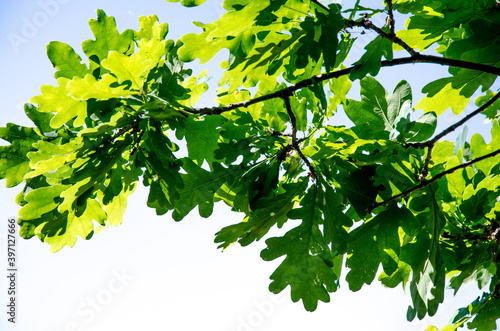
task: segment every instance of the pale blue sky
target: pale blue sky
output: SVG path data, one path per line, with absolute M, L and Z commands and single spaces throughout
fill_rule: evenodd
M 428 318 L 408 325 L 405 314 L 409 301 L 400 288 L 394 290 L 384 289 L 377 285 L 365 287 L 358 293 L 351 293 L 345 283 L 339 292 L 331 295 L 332 303 L 321 303 L 315 313 L 306 313 L 301 303 L 291 303 L 288 289 L 279 297 L 268 292 L 269 276 L 281 261 L 265 262 L 258 257 L 264 241 L 245 248 L 235 245 L 223 253 L 216 249 L 217 245 L 213 243 L 214 233 L 224 226 L 239 221 L 242 216 L 229 213 L 223 204 L 217 207 L 210 219 L 200 219 L 195 212 L 177 224 L 168 216 L 159 217 L 147 207 L 145 190 L 140 187 L 132 196 L 122 225 L 104 230 L 89 241 L 79 240 L 74 248 L 66 248 L 55 254 L 49 253 L 49 247 L 36 239 L 18 242 L 19 279 L 18 284 L 19 295 L 18 322 L 15 326 L 6 322 L 6 315 L 2 312 L 0 320 L 0 330 L 79 331 L 184 330 L 218 331 L 223 330 L 265 331 L 274 330 L 382 330 L 386 331 L 423 330 L 430 322 L 444 326 L 455 310 L 475 298 L 474 284 L 465 300 L 444 303 L 435 319 Z M 68 43 L 82 56 L 81 41 L 93 37 L 87 23 L 90 18 L 95 18 L 97 8 L 102 8 L 108 15 L 116 17 L 119 31 L 129 28 L 138 29 L 138 16 L 155 14 L 170 26 L 169 38 L 175 39 L 183 34 L 198 30 L 189 22 L 214 20 L 221 12 L 220 1 L 210 1 L 201 7 L 188 9 L 162 0 L 123 1 L 117 2 L 66 0 L 23 0 L 2 3 L 0 8 L 0 97 L 1 101 L 0 125 L 10 122 L 29 126 L 21 107 L 31 97 L 39 94 L 40 85 L 54 83 L 52 66 L 45 54 L 45 45 L 54 40 Z M 386 70 L 380 79 L 390 92 L 400 79 L 409 79 L 416 97 L 423 83 L 413 65 Z M 4 247 L 7 217 L 17 215 L 18 207 L 13 200 L 19 189 L 6 189 L 2 180 L 0 192 L 1 206 L 0 238 Z M 6 279 L 0 277 L 0 302 L 6 301 Z M 210 64 L 209 75 L 218 77 L 217 64 Z M 425 75 L 432 73 L 439 76 L 440 72 L 434 65 Z M 19 37 L 25 38 L 21 44 L 12 41 Z M 206 98 L 201 101 L 207 106 L 211 101 Z M 35 30 L 28 28 L 36 22 Z M 0 265 L 5 266 L 4 256 Z

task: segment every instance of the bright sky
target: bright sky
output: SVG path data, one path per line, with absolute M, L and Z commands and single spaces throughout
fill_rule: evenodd
M 472 301 L 478 294 L 473 285 L 461 296 L 451 301 L 453 292 L 447 292 L 447 300 L 436 316 L 409 324 L 404 317 L 410 298 L 405 296 L 400 288 L 392 290 L 376 285 L 366 286 L 358 293 L 349 292 L 346 282 L 328 304 L 321 303 L 314 313 L 306 312 L 301 303 L 291 303 L 288 289 L 276 296 L 268 291 L 269 277 L 281 261 L 265 262 L 258 255 L 265 246 L 263 241 L 243 248 L 236 244 L 222 254 L 213 242 L 214 234 L 222 227 L 240 221 L 241 215 L 230 213 L 224 205 L 217 206 L 211 218 L 203 220 L 194 212 L 181 222 L 175 223 L 169 215 L 159 217 L 146 206 L 146 190 L 140 186 L 130 200 L 122 225 L 104 230 L 88 241 L 79 240 L 74 248 L 66 248 L 55 254 L 49 252 L 49 246 L 36 239 L 19 241 L 17 246 L 18 272 L 18 312 L 16 325 L 8 323 L 5 305 L 0 314 L 0 330 L 74 331 L 191 330 L 217 331 L 224 330 L 247 331 L 292 330 L 310 329 L 315 330 L 424 330 L 428 324 L 445 325 L 456 309 Z M 219 1 L 210 1 L 201 7 L 188 9 L 162 0 L 120 1 L 32 0 L 2 1 L 0 9 L 0 98 L 2 102 L 0 125 L 4 126 L 7 122 L 31 126 L 21 108 L 30 97 L 40 94 L 41 84 L 54 84 L 54 70 L 46 55 L 45 45 L 54 40 L 68 43 L 82 56 L 81 41 L 93 38 L 87 20 L 96 17 L 96 8 L 102 8 L 108 15 L 116 17 L 119 31 L 129 28 L 138 29 L 138 16 L 155 14 L 170 27 L 169 38 L 176 39 L 185 33 L 198 31 L 190 21 L 208 22 L 216 19 L 222 12 Z M 18 207 L 13 200 L 20 188 L 6 189 L 2 180 L 0 189 L 1 213 L 0 230 L 1 252 L 5 252 L 7 218 L 17 216 Z M 412 85 L 416 102 L 423 83 L 415 73 L 413 65 L 386 70 L 380 80 L 390 92 L 399 81 L 413 74 Z M 0 303 L 7 300 L 7 277 L 0 277 Z M 208 66 L 209 72 L 217 81 L 217 65 Z M 442 74 L 435 65 L 424 74 Z M 6 254 L 2 253 L 0 265 L 6 270 Z M 211 101 L 206 98 L 201 101 L 208 105 Z M 283 235 L 277 230 L 273 235 Z

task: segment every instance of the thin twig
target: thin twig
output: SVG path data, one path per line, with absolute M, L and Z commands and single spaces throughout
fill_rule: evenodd
M 442 237 L 446 239 L 461 240 L 472 240 L 477 241 L 475 240 L 485 241 L 491 238 L 490 237 L 487 233 L 477 233 L 479 234 L 471 233 L 465 233 L 461 235 L 452 234 L 446 231 L 442 233 Z
M 292 96 L 289 94 L 283 94 L 282 98 L 285 104 L 287 112 L 288 115 L 292 126 L 292 144 L 296 144 L 297 137 L 297 133 L 296 118 L 292 110 L 289 98 Z
M 405 147 L 409 147 L 409 146 L 417 148 L 428 148 L 427 152 L 427 156 L 424 162 L 422 172 L 418 179 L 420 181 L 424 180 L 428 173 L 428 169 L 431 158 L 432 149 L 437 141 L 446 135 L 450 133 L 455 130 L 470 119 L 483 111 L 497 100 L 500 98 L 500 93 L 498 93 L 482 106 L 477 109 L 462 119 L 441 132 L 432 139 L 422 143 L 411 143 L 406 145 Z
M 427 150 L 427 154 L 422 171 L 421 175 L 419 177 L 419 181 L 423 181 L 427 175 L 428 173 L 429 164 L 430 162 L 432 153 L 433 145 L 430 145 Z
M 422 181 L 421 183 L 412 188 L 381 202 L 376 203 L 366 210 L 369 214 L 376 208 L 387 204 L 398 199 L 406 197 L 408 194 L 426 187 L 431 184 L 435 182 L 443 177 L 456 171 L 465 168 L 483 160 L 493 157 L 500 154 L 500 149 L 496 150 L 496 151 L 463 163 L 462 164 L 449 169 L 438 174 L 431 179 Z
M 393 36 L 395 36 L 395 21 L 393 11 L 393 7 L 392 0 L 386 0 L 387 5 L 388 9 L 388 22 L 390 29 L 390 34 Z
M 440 139 L 448 134 L 452 132 L 472 118 L 482 112 L 500 98 L 500 93 L 498 93 L 483 105 L 462 119 L 451 125 L 440 133 L 430 140 L 423 142 L 415 143 L 411 143 L 407 144 L 407 147 L 411 147 L 423 149 L 424 148 L 433 146 Z
M 345 24 L 346 22 L 347 27 L 359 26 L 364 28 L 373 30 L 383 38 L 387 39 L 394 43 L 399 45 L 405 49 L 411 56 L 416 56 L 420 54 L 412 48 L 405 42 L 395 35 L 393 31 L 393 24 L 390 25 L 391 31 L 390 33 L 385 32 L 380 28 L 373 24 L 373 22 L 366 18 L 364 18 L 359 21 L 345 19 Z
M 297 140 L 297 131 L 296 118 L 291 107 L 290 100 L 291 94 L 284 94 L 281 96 L 285 104 L 286 108 L 292 127 L 292 145 L 294 149 L 305 163 L 309 169 L 311 177 L 315 180 L 317 177 L 316 173 L 310 162 L 305 156 L 300 149 L 299 144 Z
M 436 142 L 444 136 L 453 131 L 465 123 L 470 119 L 483 111 L 497 100 L 500 98 L 500 93 L 498 93 L 482 106 L 477 109 L 473 112 L 463 118 L 463 119 L 452 125 L 437 135 L 431 140 L 432 144 Z

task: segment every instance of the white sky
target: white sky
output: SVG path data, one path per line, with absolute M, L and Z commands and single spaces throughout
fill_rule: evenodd
M 159 217 L 146 206 L 146 190 L 140 187 L 132 196 L 122 225 L 101 231 L 89 241 L 79 240 L 74 248 L 66 248 L 55 254 L 49 252 L 49 246 L 35 239 L 18 241 L 18 312 L 16 325 L 7 322 L 6 307 L 0 313 L 0 330 L 80 331 L 139 330 L 233 330 L 238 331 L 299 330 L 307 328 L 313 330 L 424 330 L 428 324 L 445 325 L 456 309 L 472 301 L 478 294 L 475 284 L 463 291 L 465 295 L 453 299 L 451 291 L 447 293 L 447 300 L 433 319 L 429 318 L 409 324 L 405 318 L 409 297 L 405 297 L 401 289 L 385 289 L 378 285 L 365 286 L 358 294 L 350 292 L 345 282 L 339 292 L 331 294 L 331 303 L 321 303 L 314 313 L 305 312 L 301 303 L 291 303 L 288 290 L 277 296 L 268 291 L 269 277 L 281 261 L 265 262 L 258 255 L 265 246 L 263 240 L 248 247 L 233 246 L 222 254 L 213 242 L 214 234 L 222 227 L 240 221 L 241 215 L 230 213 L 224 205 L 217 206 L 211 218 L 202 220 L 194 211 L 183 222 L 175 223 L 169 215 Z M 0 126 L 9 122 L 30 126 L 21 107 L 31 97 L 40 94 L 40 84 L 54 84 L 52 65 L 46 56 L 45 46 L 52 40 L 67 42 L 82 56 L 81 41 L 93 38 L 87 20 L 96 17 L 96 8 L 102 8 L 109 15 L 116 18 L 119 31 L 129 28 L 138 29 L 138 16 L 157 14 L 161 22 L 169 22 L 169 38 L 175 39 L 188 32 L 197 31 L 190 21 L 208 22 L 215 19 L 222 13 L 219 1 L 210 1 L 201 7 L 188 9 L 162 0 L 123 1 L 35 0 L 3 1 L 0 7 L 0 97 L 1 101 Z M 412 85 L 416 103 L 423 82 L 422 75 L 442 75 L 443 71 L 435 65 L 422 73 L 422 67 L 405 66 L 387 70 L 378 78 L 390 92 L 400 79 L 408 79 Z M 1 252 L 5 252 L 5 242 L 8 218 L 17 215 L 18 208 L 13 199 L 21 188 L 7 189 L 3 180 L 0 189 L 1 213 L 0 230 Z M 0 303 L 7 300 L 7 277 L 0 277 Z M 14 45 L 8 39 L 14 34 L 26 38 L 26 43 Z M 207 67 L 216 82 L 218 76 L 216 63 Z M 6 271 L 6 254 L 0 254 L 0 264 Z M 34 31 L 25 27 L 34 22 L 39 25 Z M 452 117 L 444 115 L 444 125 L 451 123 Z M 211 102 L 209 98 L 203 98 L 204 106 Z M 273 235 L 283 235 L 277 230 Z

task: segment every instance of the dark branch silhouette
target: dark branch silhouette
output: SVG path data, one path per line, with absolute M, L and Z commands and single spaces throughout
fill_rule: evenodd
M 451 168 L 436 175 L 428 180 L 424 180 L 419 184 L 412 188 L 405 191 L 386 200 L 374 204 L 369 208 L 368 208 L 367 212 L 370 213 L 376 208 L 381 206 L 386 205 L 398 199 L 406 197 L 408 194 L 426 187 L 431 184 L 435 182 L 443 177 L 456 171 L 465 168 L 483 160 L 493 157 L 500 154 L 500 149 L 496 150 L 496 151 L 463 163 L 455 167 Z
M 354 66 L 348 68 L 311 77 L 281 90 L 240 102 L 218 107 L 195 108 L 191 109 L 187 108 L 179 109 L 190 114 L 201 115 L 216 115 L 239 108 L 245 108 L 257 103 L 276 98 L 280 98 L 283 93 L 292 93 L 300 89 L 319 82 L 347 75 L 356 67 Z M 409 57 L 399 58 L 388 61 L 381 61 L 381 67 L 389 67 L 398 65 L 418 63 L 427 63 L 436 64 L 475 70 L 495 75 L 500 77 L 500 68 L 473 62 L 445 58 L 417 53 L 416 55 Z

